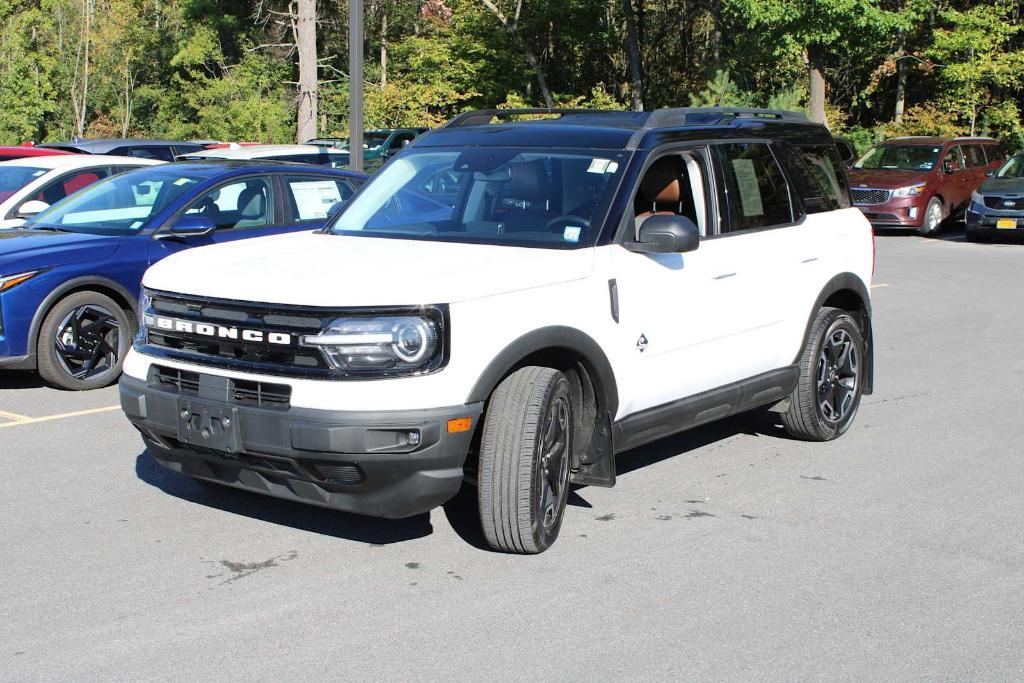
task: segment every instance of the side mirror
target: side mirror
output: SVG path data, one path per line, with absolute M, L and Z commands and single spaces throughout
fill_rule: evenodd
M 944 165 L 944 173 L 950 175 L 957 173 L 960 169 L 954 164 L 948 163 Z
M 20 218 L 30 218 L 48 209 L 50 205 L 48 203 L 38 200 L 29 200 L 20 205 L 17 210 L 16 215 Z
M 641 224 L 637 242 L 627 243 L 626 248 L 632 251 L 642 253 L 685 253 L 698 249 L 700 237 L 699 228 L 686 216 L 664 214 L 647 217 Z
M 180 216 L 171 227 L 169 233 L 165 233 L 166 235 L 180 238 L 192 238 L 206 236 L 211 234 L 216 230 L 216 226 L 211 219 L 205 216 L 194 214 Z

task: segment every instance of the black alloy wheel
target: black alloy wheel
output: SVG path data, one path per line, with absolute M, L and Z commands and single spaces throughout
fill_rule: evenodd
M 72 390 L 88 390 L 108 385 L 118 378 L 134 330 L 130 316 L 114 301 L 101 293 L 86 291 L 75 293 L 58 302 L 47 315 L 40 329 L 37 349 L 38 369 L 45 382 L 57 387 Z

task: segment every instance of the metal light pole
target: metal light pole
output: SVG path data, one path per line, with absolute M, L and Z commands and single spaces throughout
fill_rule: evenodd
M 363 104 L 364 68 L 363 49 L 364 45 L 363 28 L 363 0 L 350 0 L 349 19 L 349 83 L 350 93 L 349 138 L 350 170 L 363 171 L 363 137 L 364 117 Z

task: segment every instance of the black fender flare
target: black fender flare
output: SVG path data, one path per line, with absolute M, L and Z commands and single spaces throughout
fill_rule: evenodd
M 110 279 L 98 276 L 82 276 L 63 282 L 49 293 L 38 307 L 32 319 L 29 332 L 28 347 L 29 353 L 34 356 L 38 341 L 39 332 L 46 316 L 55 303 L 72 291 L 97 287 L 107 288 L 116 292 L 127 301 L 131 311 L 133 324 L 137 320 L 138 314 L 137 298 L 124 286 Z
M 863 394 L 870 395 L 873 391 L 873 348 L 874 344 L 872 320 L 871 301 L 869 291 L 862 279 L 850 272 L 843 272 L 830 279 L 820 292 L 810 312 L 802 341 L 794 361 L 795 366 L 799 364 L 801 354 L 806 345 L 812 330 L 813 324 L 818 312 L 829 298 L 837 292 L 845 290 L 852 291 L 860 300 L 863 310 L 862 331 L 865 344 L 865 367 L 863 387 Z
M 575 328 L 564 326 L 550 326 L 534 330 L 514 340 L 492 359 L 478 379 L 467 397 L 466 404 L 485 402 L 499 383 L 527 357 L 541 351 L 562 349 L 578 355 L 585 361 L 595 386 L 596 395 L 600 397 L 602 412 L 606 411 L 615 416 L 618 406 L 618 390 L 613 369 L 600 345 L 590 336 Z

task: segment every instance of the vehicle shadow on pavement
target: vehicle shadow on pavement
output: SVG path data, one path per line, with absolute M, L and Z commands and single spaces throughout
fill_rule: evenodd
M 766 436 L 788 440 L 792 438 L 785 432 L 777 415 L 764 410 L 754 410 L 667 437 L 648 445 L 618 454 L 616 458 L 616 474 L 620 477 L 636 470 L 653 465 L 668 459 L 684 455 L 690 452 L 708 445 L 726 440 L 738 435 Z
M 0 373 L 0 390 L 9 389 L 19 389 L 40 388 L 46 386 L 39 375 L 33 372 L 25 371 L 4 371 Z
M 267 522 L 319 534 L 375 545 L 385 545 L 424 537 L 433 533 L 429 513 L 398 520 L 372 518 L 275 498 L 212 483 L 208 484 L 162 468 L 145 449 L 136 459 L 136 476 L 142 481 L 182 500 Z

